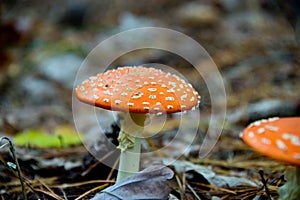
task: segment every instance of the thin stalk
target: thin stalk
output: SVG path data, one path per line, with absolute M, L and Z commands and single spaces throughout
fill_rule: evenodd
M 2 137 L 1 136 L 0 141 L 5 140 L 7 140 L 10 146 L 10 150 L 12 154 L 13 158 L 13 159 L 15 162 L 16 167 L 17 171 L 21 186 L 22 190 L 23 199 L 26 200 L 27 200 L 26 191 L 23 178 L 22 175 L 20 166 L 18 162 L 18 159 L 17 159 L 13 143 L 12 142 L 8 137 Z
M 121 129 L 118 139 L 119 140 L 119 144 L 118 148 L 121 149 L 121 153 L 120 158 L 118 174 L 116 182 L 118 182 L 125 178 L 134 174 L 139 171 L 140 163 L 141 141 L 141 136 L 144 129 L 144 123 L 146 118 L 146 114 L 138 114 L 130 113 L 126 114 L 122 122 Z

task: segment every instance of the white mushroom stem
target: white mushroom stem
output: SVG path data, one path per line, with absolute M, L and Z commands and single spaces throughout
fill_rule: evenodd
M 134 174 L 139 171 L 140 161 L 141 143 L 141 139 L 142 133 L 144 129 L 144 123 L 146 118 L 146 114 L 126 113 L 122 122 L 121 126 L 121 130 L 119 134 L 118 141 L 119 139 L 119 144 L 118 148 L 121 149 L 121 152 L 119 164 L 119 169 L 117 179 L 117 183 L 123 179 L 129 176 Z

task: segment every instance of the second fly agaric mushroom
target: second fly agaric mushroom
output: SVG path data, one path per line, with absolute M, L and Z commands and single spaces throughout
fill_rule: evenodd
M 105 109 L 124 112 L 124 118 L 121 125 L 121 130 L 118 137 L 119 143 L 118 149 L 121 149 L 121 152 L 117 182 L 134 173 L 138 172 L 140 159 L 141 139 L 147 113 L 154 114 L 185 112 L 188 110 L 193 110 L 198 107 L 200 101 L 200 97 L 195 89 L 189 84 L 175 74 L 167 73 L 159 69 L 137 66 L 139 67 L 119 67 L 91 77 L 80 84 L 76 89 L 76 97 L 83 102 Z
M 244 130 L 241 136 L 245 143 L 252 147 L 256 151 L 271 158 L 296 166 L 296 168 L 288 172 L 287 175 L 288 182 L 283 186 L 279 190 L 280 200 L 299 200 L 300 198 L 300 117 L 289 117 L 287 118 L 273 118 L 260 120 L 252 123 Z

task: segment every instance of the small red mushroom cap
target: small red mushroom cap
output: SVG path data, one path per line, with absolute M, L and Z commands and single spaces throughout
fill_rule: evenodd
M 75 90 L 77 98 L 83 102 L 97 106 L 105 109 L 136 113 L 157 113 L 155 114 L 180 112 L 194 109 L 199 106 L 200 98 L 197 92 L 192 86 L 176 75 L 169 73 L 167 73 L 159 69 L 137 66 L 139 67 L 120 67 L 116 69 L 109 70 L 103 73 L 91 77 L 80 84 Z
M 254 149 L 256 151 L 271 158 L 294 165 L 300 166 L 300 117 L 289 117 L 287 118 L 273 118 L 260 120 L 252 123 L 242 132 L 241 136 L 244 142 Z

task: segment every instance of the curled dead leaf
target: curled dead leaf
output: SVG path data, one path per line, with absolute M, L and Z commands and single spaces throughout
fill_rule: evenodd
M 119 183 L 107 188 L 100 193 L 95 196 L 92 200 L 97 200 L 104 199 L 108 200 L 133 199 L 167 199 L 171 189 L 166 181 L 169 180 L 173 177 L 174 173 L 171 169 L 165 166 L 161 165 L 155 165 L 149 167 L 138 173 L 124 179 Z

